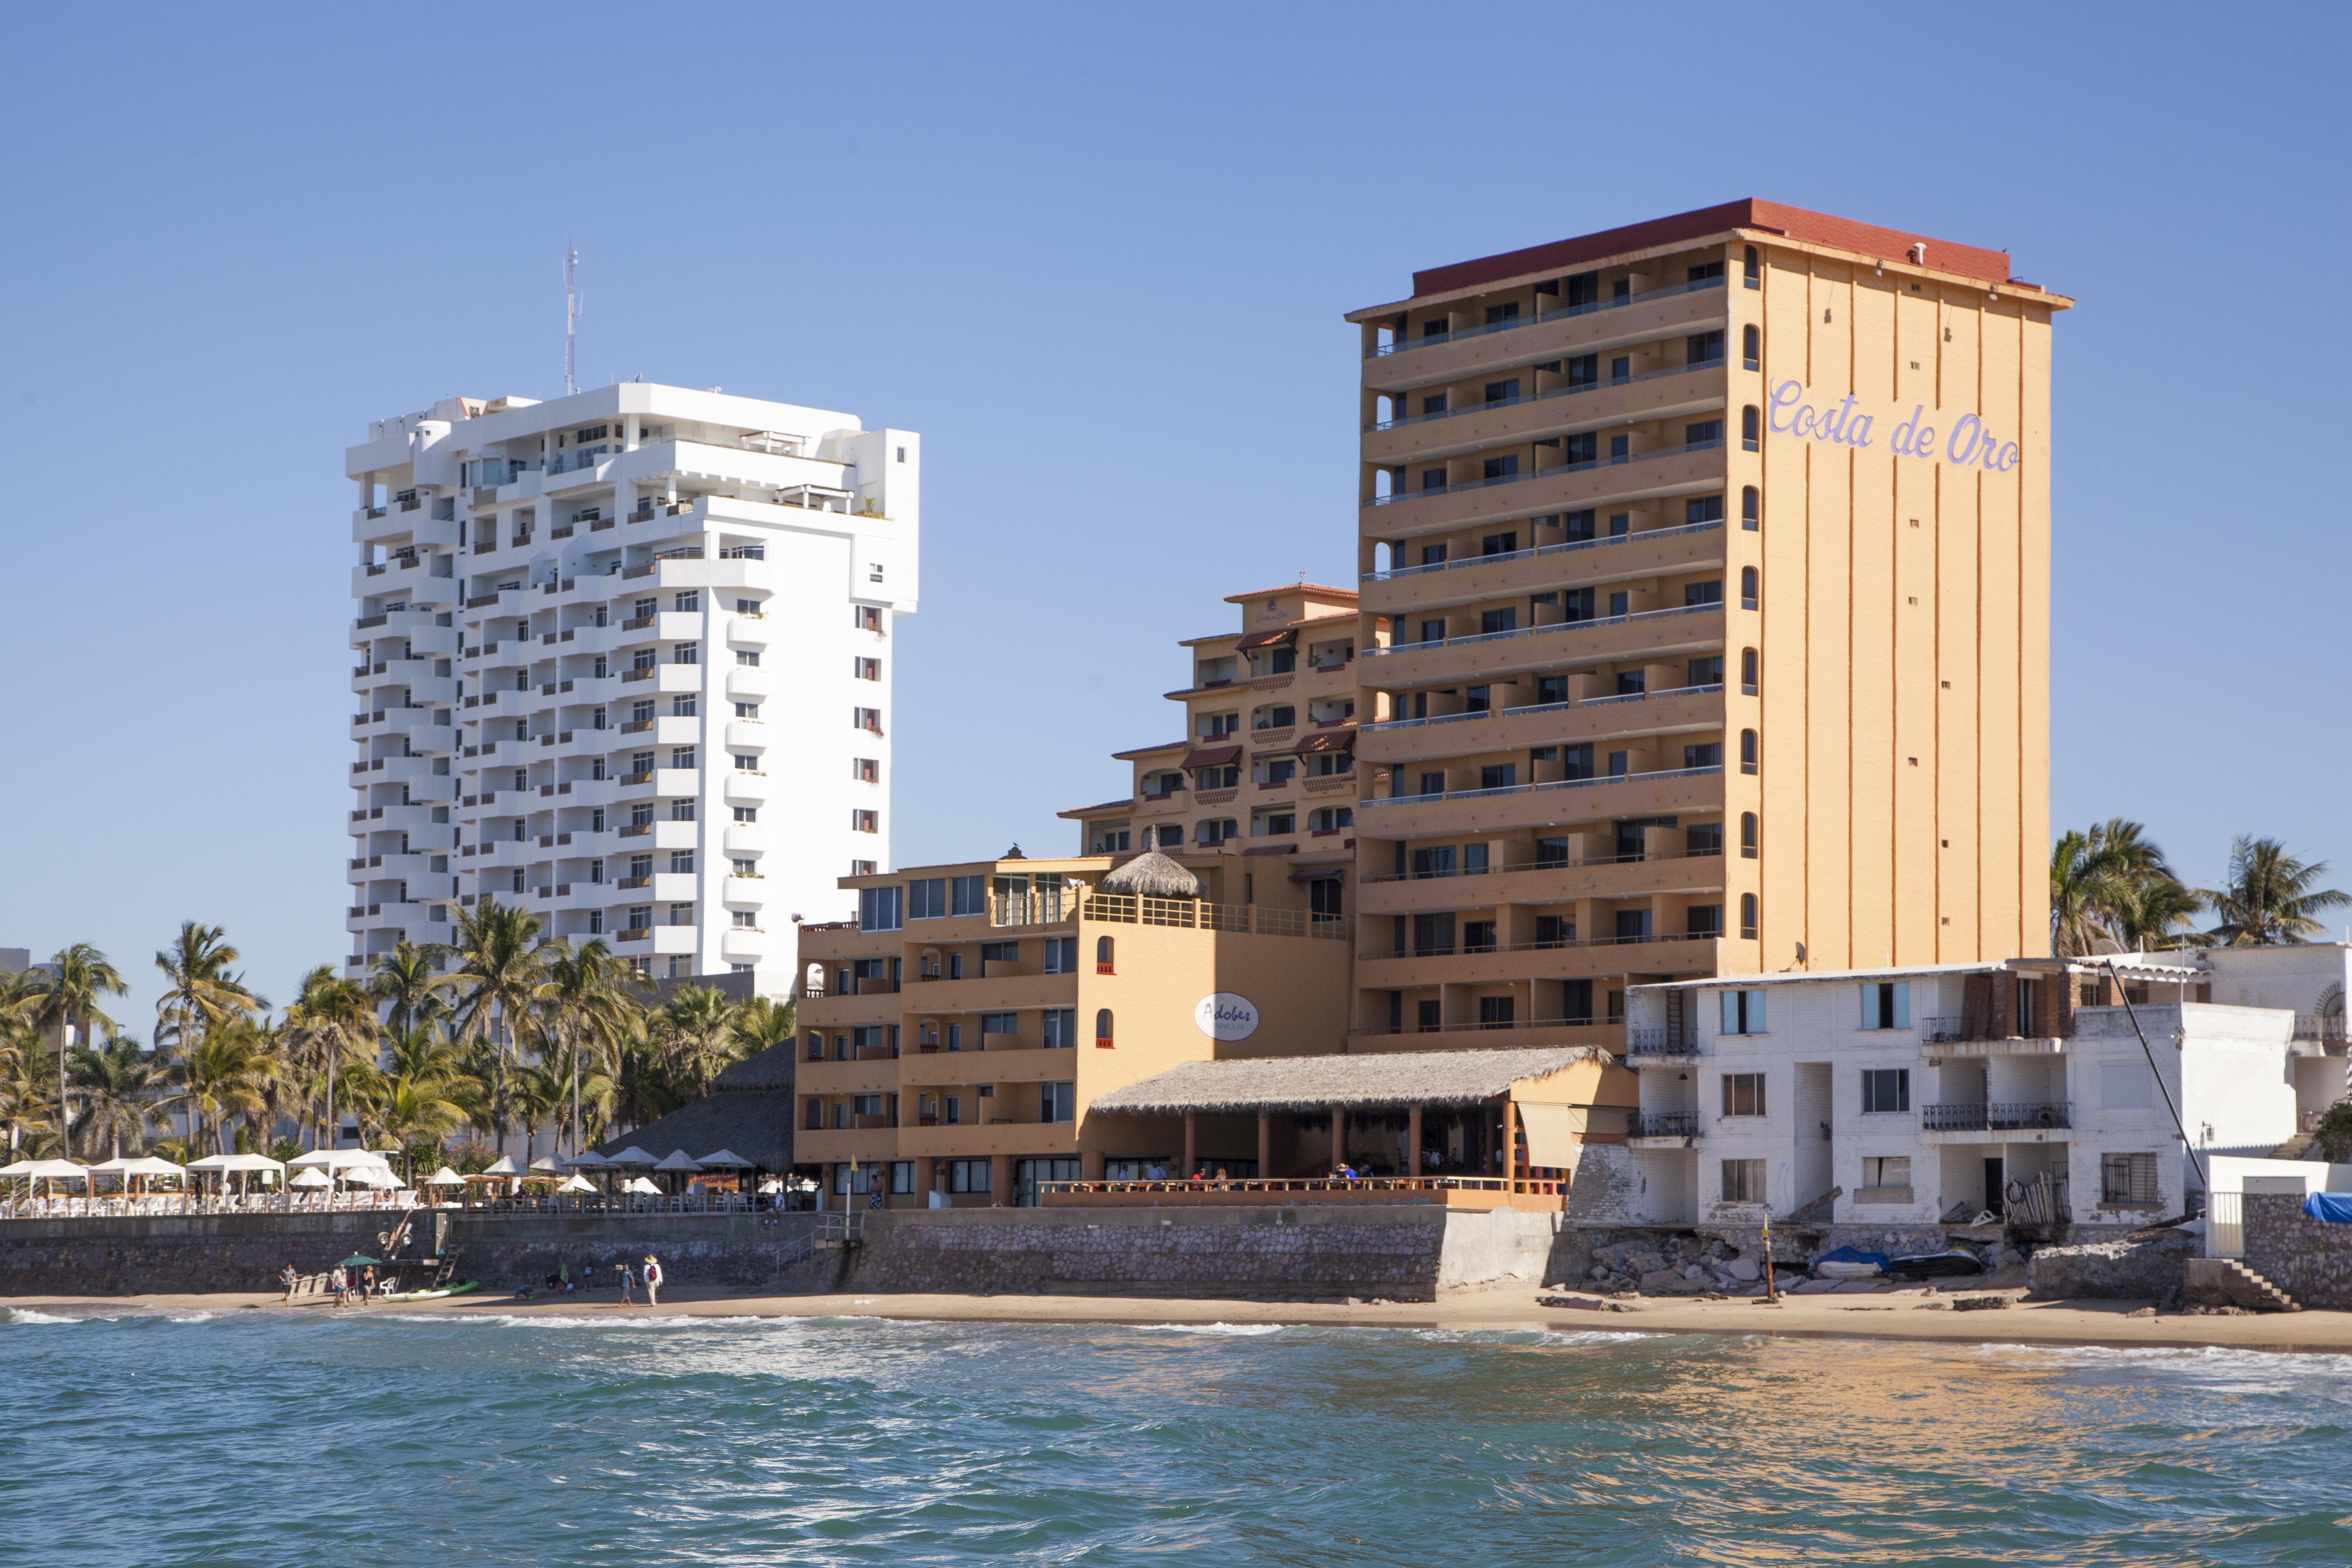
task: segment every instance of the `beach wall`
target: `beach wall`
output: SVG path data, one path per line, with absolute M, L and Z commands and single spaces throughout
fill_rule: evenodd
M 2248 1193 L 2242 1198 L 2243 1263 L 2307 1308 L 2352 1309 L 2352 1226 L 2314 1220 L 2302 1215 L 2302 1196 Z
M 819 1225 L 815 1215 L 488 1217 L 444 1212 L 417 1215 L 408 1258 L 453 1249 L 458 1276 L 501 1293 L 563 1271 L 609 1281 L 619 1265 L 657 1254 L 674 1287 L 732 1291 L 1107 1295 L 1279 1300 L 1433 1300 L 1442 1292 L 1509 1282 L 1539 1283 L 1563 1235 L 1560 1215 L 1506 1210 L 1454 1212 L 1433 1205 L 1056 1210 L 982 1209 L 866 1212 L 861 1246 L 814 1250 L 801 1245 Z M 268 1290 L 286 1263 L 312 1275 L 355 1251 L 381 1258 L 388 1215 L 260 1215 L 0 1222 L 0 1297 Z

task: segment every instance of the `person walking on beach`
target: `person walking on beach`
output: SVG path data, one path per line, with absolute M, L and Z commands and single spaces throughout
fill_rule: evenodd
M 360 1304 L 365 1306 L 376 1291 L 376 1271 L 373 1265 L 369 1265 L 362 1269 L 360 1289 Z
M 648 1305 L 658 1306 L 658 1291 L 665 1279 L 665 1274 L 656 1256 L 649 1254 L 645 1258 L 645 1273 L 644 1277 L 648 1297 Z
M 619 1265 L 619 1281 L 622 1305 L 634 1305 L 634 1292 L 635 1275 L 630 1264 L 625 1260 Z
M 289 1262 L 282 1270 L 279 1277 L 284 1291 L 282 1304 L 291 1304 L 299 1280 L 299 1276 L 293 1265 Z
M 338 1265 L 331 1272 L 329 1284 L 333 1297 L 333 1306 L 339 1310 L 347 1304 L 347 1273 L 344 1268 Z

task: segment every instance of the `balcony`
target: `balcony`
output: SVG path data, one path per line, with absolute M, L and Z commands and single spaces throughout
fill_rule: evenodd
M 1717 360 L 1675 365 L 1606 382 L 1585 383 L 1533 395 L 1483 403 L 1467 403 L 1449 410 L 1367 426 L 1360 454 L 1364 462 L 1382 466 L 1424 462 L 1501 446 L 1512 446 L 1646 420 L 1685 418 L 1723 407 L 1726 402 L 1725 362 Z
M 1587 462 L 1570 463 L 1504 477 L 1469 480 L 1451 486 L 1370 496 L 1361 500 L 1363 533 L 1385 539 L 1410 538 L 1469 527 L 1474 524 L 1721 489 L 1725 479 L 1722 440 L 1677 445 Z
M 1358 984 L 1369 988 L 1507 984 L 1538 980 L 1600 978 L 1636 971 L 1713 972 L 1719 933 L 1673 933 L 1663 935 L 1590 938 L 1468 948 L 1458 946 L 1411 948 L 1404 952 L 1358 949 Z M 1510 1026 L 1458 1022 L 1443 1026 L 1445 1030 Z
M 1628 1027 L 1625 1041 L 1625 1054 L 1628 1065 L 1682 1065 L 1696 1060 L 1700 1054 L 1696 1041 L 1681 1031 L 1654 1026 Z
M 1490 910 L 1510 905 L 1587 899 L 1612 900 L 1643 899 L 1653 895 L 1719 891 L 1725 885 L 1725 860 L 1719 849 L 1683 850 L 1647 855 L 1608 856 L 1538 862 L 1522 861 L 1477 870 L 1377 875 L 1360 879 L 1359 912 L 1368 917 L 1454 910 Z
M 1921 1108 L 1921 1131 L 1927 1134 L 1994 1134 L 2041 1133 L 2071 1130 L 2071 1103 L 2062 1101 L 1975 1104 L 1932 1104 Z M 1944 1141 L 1965 1142 L 1975 1140 L 1961 1138 Z
M 1368 764 L 1385 764 L 1633 736 L 1659 736 L 1721 728 L 1726 723 L 1719 683 L 1644 692 L 1386 721 L 1363 726 L 1358 743 L 1359 762 Z
M 1719 777 L 1724 770 L 1720 764 L 1647 772 L 1413 795 L 1368 796 L 1358 801 L 1359 812 L 1376 812 L 1401 805 L 1426 806 L 1456 802 L 1496 803 L 1507 800 L 1549 796 L 1561 803 L 1547 812 L 1539 805 L 1528 820 L 1594 821 L 1622 813 L 1603 799 L 1589 805 L 1566 803 L 1580 792 L 1631 790 Z M 1708 792 L 1719 802 L 1720 789 Z M 1693 795 L 1693 805 L 1700 804 L 1700 797 Z
M 1482 675 L 1496 676 L 1552 668 L 1569 660 L 1593 663 L 1627 659 L 1638 655 L 1682 656 L 1724 647 L 1723 605 L 1718 603 L 1685 605 L 1365 649 L 1362 681 L 1391 689 L 1425 685 L 1449 685 Z
M 1364 610 L 1384 615 L 1408 609 L 1432 609 L 1571 586 L 1674 574 L 1721 563 L 1725 556 L 1724 522 L 1711 520 L 1554 543 L 1488 555 L 1466 555 L 1444 562 L 1362 574 Z
M 1645 1111 L 1635 1111 L 1628 1116 L 1628 1135 L 1631 1145 L 1639 1148 L 1692 1147 L 1701 1135 L 1700 1118 L 1694 1113 Z
M 1377 390 L 1424 385 L 1465 377 L 1489 368 L 1536 363 L 1570 353 L 1684 334 L 1693 326 L 1721 321 L 1728 313 L 1723 279 L 1708 279 L 1696 283 L 1670 286 L 1433 336 L 1378 344 L 1365 353 L 1364 384 Z

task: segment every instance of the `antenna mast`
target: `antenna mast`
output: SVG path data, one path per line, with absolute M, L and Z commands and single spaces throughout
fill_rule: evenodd
M 563 268 L 563 283 L 566 299 L 566 335 L 564 357 L 564 376 L 567 395 L 577 391 L 575 353 L 576 325 L 581 314 L 581 301 L 575 284 L 577 256 L 576 246 L 568 238 L 566 258 Z

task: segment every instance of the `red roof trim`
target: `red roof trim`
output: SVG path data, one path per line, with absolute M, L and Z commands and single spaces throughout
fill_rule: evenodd
M 1415 297 L 1453 290 L 1687 240 L 1737 227 L 1777 230 L 1796 241 L 1893 260 L 1904 258 L 1913 244 L 1926 244 L 1926 268 L 1998 284 L 2011 281 L 2008 253 L 1875 226 L 1755 198 L 1746 199 L 1490 257 L 1415 272 L 1412 284 Z

